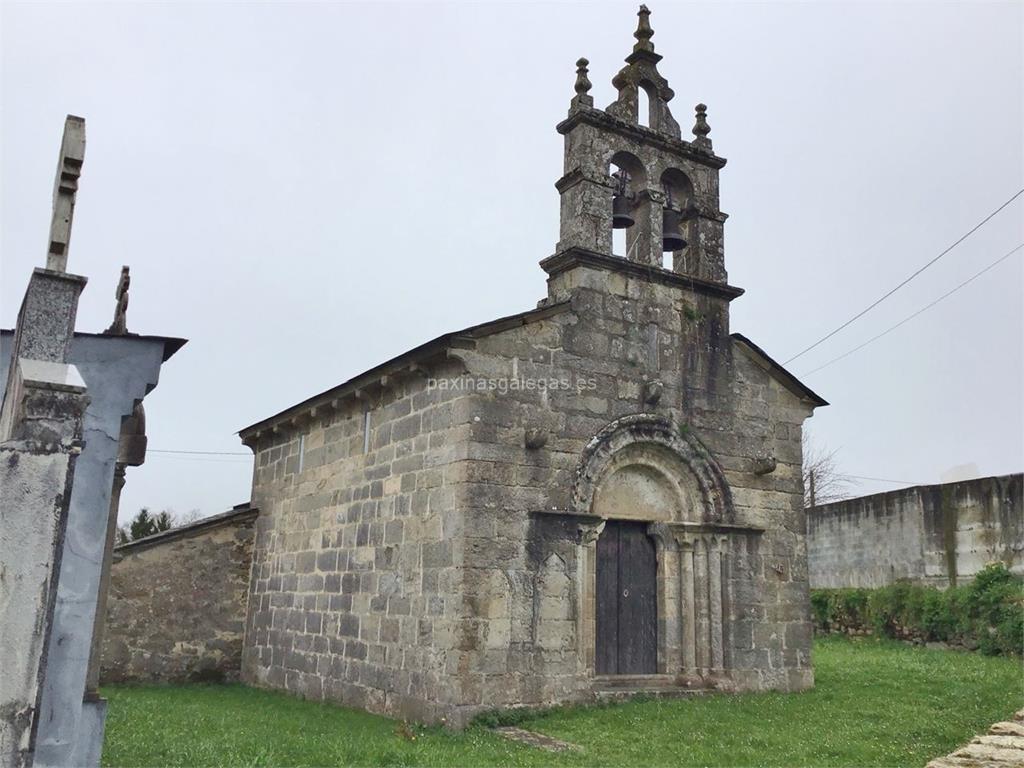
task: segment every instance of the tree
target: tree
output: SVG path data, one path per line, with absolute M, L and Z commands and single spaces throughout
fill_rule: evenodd
M 155 532 L 161 532 L 174 527 L 174 522 L 172 513 L 168 510 L 162 510 L 154 519 Z
M 188 525 L 197 521 L 202 518 L 202 514 L 200 508 L 192 508 L 189 512 L 179 515 L 173 515 L 176 527 Z
M 117 531 L 116 544 L 123 544 L 156 534 L 174 527 L 175 523 L 173 512 L 169 510 L 164 510 L 155 516 L 151 515 L 148 508 L 142 507 L 135 517 L 130 520 L 127 526 L 120 526 Z
M 802 434 L 802 442 L 804 497 L 804 506 L 808 507 L 835 502 L 848 498 L 852 495 L 850 487 L 855 484 L 853 478 L 841 472 L 838 467 L 836 450 L 829 451 L 816 445 L 806 430 Z

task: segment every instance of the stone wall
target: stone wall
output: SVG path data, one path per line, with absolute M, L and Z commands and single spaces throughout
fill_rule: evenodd
M 970 578 L 989 562 L 1001 561 L 1018 574 L 1024 575 L 1024 506 L 1022 502 L 1022 474 L 1015 474 L 937 485 L 914 487 L 815 507 L 808 511 L 808 546 L 811 586 L 817 588 L 856 587 L 879 587 L 901 579 L 944 587 Z
M 678 290 L 671 274 L 630 275 L 578 266 L 549 280 L 551 300 L 569 300 L 569 310 L 544 321 L 478 339 L 475 350 L 460 352 L 474 376 L 517 377 L 573 382 L 569 389 L 475 394 L 468 399 L 471 413 L 463 566 L 466 613 L 460 656 L 466 703 L 482 707 L 585 699 L 592 689 L 594 672 L 593 539 L 600 534 L 600 516 L 644 520 L 659 549 L 658 672 L 696 687 L 799 690 L 813 684 L 800 467 L 800 427 L 812 408 L 771 375 L 757 349 L 729 336 L 727 300 Z M 635 466 L 652 471 L 628 489 L 629 504 L 615 504 L 617 493 L 579 493 L 590 450 L 608 439 L 615 457 L 593 469 L 594 478 L 627 478 Z M 650 473 L 685 486 L 681 494 L 661 496 Z M 548 441 L 540 451 L 523 448 L 525 431 L 542 430 Z M 721 471 L 721 486 L 697 474 L 708 465 Z M 758 461 L 771 456 L 773 472 L 757 475 Z M 659 435 L 656 424 L 667 424 L 676 435 Z M 718 494 L 721 504 L 709 505 L 707 496 Z
M 614 271 L 576 267 L 573 275 L 552 279 L 552 300 L 539 310 L 455 335 L 442 354 L 396 371 L 397 364 L 367 373 L 363 385 L 344 385 L 242 432 L 256 453 L 253 501 L 260 509 L 243 665 L 244 681 L 417 720 L 460 724 L 485 708 L 585 700 L 594 694 L 593 546 L 604 516 L 646 520 L 659 547 L 659 672 L 678 684 L 729 689 L 800 690 L 813 684 L 801 476 L 800 427 L 816 403 L 745 339 L 728 335 L 727 299 L 682 293 L 671 272 L 626 277 Z M 593 470 L 595 483 L 616 462 L 657 466 L 676 497 L 650 492 L 651 504 L 613 510 L 615 489 L 595 505 L 593 495 L 578 494 L 582 472 Z
M 256 509 L 245 504 L 225 513 L 117 547 L 112 568 L 100 674 L 102 682 L 146 682 L 229 681 L 239 678 Z
M 471 414 L 456 391 L 427 388 L 423 371 L 413 371 L 340 402 L 308 412 L 286 427 L 268 431 L 256 439 L 253 501 L 262 511 L 258 524 L 242 677 L 250 684 L 284 689 L 305 697 L 330 699 L 351 705 L 426 721 L 437 721 L 459 700 L 459 691 L 449 678 L 460 610 L 461 508 L 457 495 Z M 453 375 L 462 369 L 454 359 L 436 366 L 438 376 Z

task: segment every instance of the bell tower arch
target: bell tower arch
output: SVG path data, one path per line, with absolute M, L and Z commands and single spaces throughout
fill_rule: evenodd
M 560 236 L 555 256 L 574 249 L 603 256 L 617 256 L 633 262 L 724 285 L 728 281 L 724 263 L 723 226 L 727 216 L 719 210 L 719 171 L 727 161 L 713 152 L 704 104 L 697 105 L 692 140 L 685 140 L 668 104 L 676 94 L 656 68 L 662 57 L 654 51 L 649 9 L 641 4 L 633 51 L 611 82 L 619 95 L 605 110 L 594 107 L 587 59 L 578 59 L 575 89 L 568 116 L 556 128 L 565 138 L 564 174 L 556 184 L 561 200 Z M 613 253 L 613 229 L 626 229 L 626 253 Z M 639 115 L 640 103 L 646 102 L 646 115 Z

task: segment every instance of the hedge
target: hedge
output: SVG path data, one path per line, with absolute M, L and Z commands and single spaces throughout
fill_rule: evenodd
M 922 642 L 941 642 L 958 645 L 990 655 L 1020 655 L 1024 649 L 1024 580 L 1013 574 L 1001 563 L 987 565 L 969 584 L 944 590 L 902 582 L 876 589 L 853 588 L 835 589 L 816 589 L 811 591 L 812 615 L 816 631 L 822 633 L 873 634 L 892 638 Z

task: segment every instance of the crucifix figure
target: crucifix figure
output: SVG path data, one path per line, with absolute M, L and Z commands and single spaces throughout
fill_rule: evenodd
M 128 308 L 130 279 L 129 266 L 125 265 L 122 269 L 115 295 L 117 302 L 113 321 L 109 328 L 104 332 L 108 334 L 121 335 L 127 334 L 126 319 L 126 313 Z

